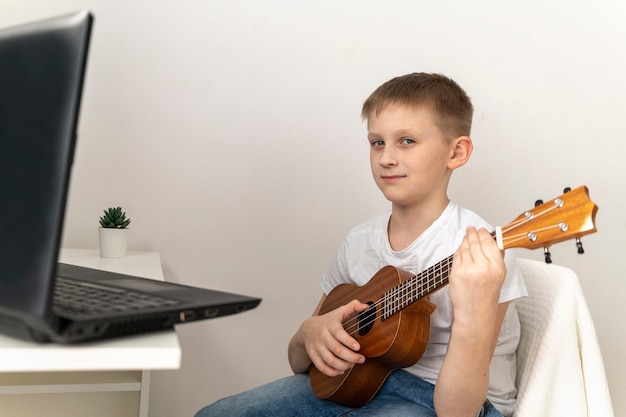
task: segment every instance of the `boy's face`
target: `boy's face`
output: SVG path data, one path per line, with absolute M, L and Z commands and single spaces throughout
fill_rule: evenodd
M 395 205 L 407 207 L 418 205 L 439 204 L 447 200 L 447 188 L 451 170 L 448 164 L 454 153 L 455 141 L 447 139 L 437 126 L 432 111 L 426 106 L 410 106 L 398 104 L 389 104 L 377 115 L 373 113 L 368 117 L 368 140 L 370 144 L 370 157 L 371 169 L 376 183 L 387 199 Z

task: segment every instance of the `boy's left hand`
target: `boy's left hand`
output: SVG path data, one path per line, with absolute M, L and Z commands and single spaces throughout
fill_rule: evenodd
M 506 271 L 503 253 L 498 247 L 494 239 L 488 231 L 482 228 L 478 230 L 473 227 L 469 227 L 461 245 L 455 253 L 450 278 L 450 295 L 454 311 L 455 320 L 461 317 L 471 317 L 478 319 L 485 313 L 489 314 L 493 313 L 493 308 L 497 306 L 502 285 Z

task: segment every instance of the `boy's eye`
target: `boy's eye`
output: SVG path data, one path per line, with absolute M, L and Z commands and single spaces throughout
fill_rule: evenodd
M 410 138 L 402 138 L 401 141 L 401 143 L 405 145 L 409 145 L 415 143 L 415 140 L 414 140 Z
M 383 141 L 379 139 L 377 140 L 372 140 L 371 142 L 371 146 L 374 147 L 380 147 L 384 145 L 384 141 Z

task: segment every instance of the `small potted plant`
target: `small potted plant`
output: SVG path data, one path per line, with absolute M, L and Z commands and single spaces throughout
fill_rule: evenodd
M 99 218 L 99 222 L 100 226 L 99 231 L 100 256 L 106 258 L 120 258 L 126 255 L 128 235 L 128 226 L 131 222 L 130 218 L 126 218 L 126 213 L 122 211 L 121 207 L 117 207 L 104 210 L 104 215 Z

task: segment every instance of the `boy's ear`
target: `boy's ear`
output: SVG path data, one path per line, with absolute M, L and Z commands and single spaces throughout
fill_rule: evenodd
M 451 147 L 451 156 L 448 164 L 448 168 L 453 169 L 459 168 L 465 164 L 469 159 L 473 150 L 473 142 L 469 136 L 460 136 L 453 140 Z

